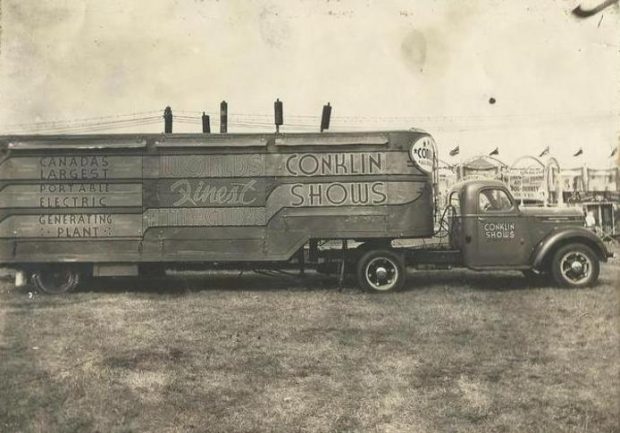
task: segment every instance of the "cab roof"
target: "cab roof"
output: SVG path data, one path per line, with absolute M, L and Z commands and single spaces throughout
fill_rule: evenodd
M 477 191 L 483 187 L 497 187 L 505 189 L 508 189 L 508 186 L 503 182 L 499 180 L 495 179 L 472 179 L 459 182 L 452 186 L 449 192 L 451 194 L 456 191 L 461 191 L 470 192 Z

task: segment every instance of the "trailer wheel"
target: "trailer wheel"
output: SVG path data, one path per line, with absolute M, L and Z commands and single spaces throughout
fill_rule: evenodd
M 591 248 L 582 244 L 575 243 L 567 245 L 559 249 L 554 255 L 552 263 L 552 274 L 557 284 L 567 287 L 585 287 L 594 283 L 598 278 L 600 267 L 598 258 Z
M 74 289 L 79 284 L 79 274 L 76 269 L 64 266 L 49 266 L 36 270 L 32 276 L 32 280 L 36 288 L 45 293 L 50 294 L 62 294 Z
M 371 250 L 362 255 L 357 264 L 357 271 L 358 283 L 363 289 L 375 292 L 384 292 L 400 290 L 403 286 L 405 281 L 405 267 L 402 257 L 392 251 L 386 250 Z

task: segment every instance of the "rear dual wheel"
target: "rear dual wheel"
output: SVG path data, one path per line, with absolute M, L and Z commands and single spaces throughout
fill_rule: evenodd
M 386 292 L 399 290 L 403 287 L 405 280 L 405 269 L 404 262 L 401 256 L 390 250 L 372 250 L 363 254 L 358 261 L 357 268 L 357 276 L 359 284 L 363 289 L 373 292 Z

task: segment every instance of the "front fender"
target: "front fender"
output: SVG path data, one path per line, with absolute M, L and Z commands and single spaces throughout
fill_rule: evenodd
M 553 231 L 537 245 L 532 255 L 532 267 L 539 270 L 548 256 L 552 252 L 561 245 L 574 242 L 584 244 L 590 246 L 602 261 L 606 261 L 611 255 L 602 241 L 594 232 L 582 227 L 573 227 L 569 228 L 561 228 Z

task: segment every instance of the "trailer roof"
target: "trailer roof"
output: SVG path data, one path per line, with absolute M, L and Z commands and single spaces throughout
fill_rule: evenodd
M 330 146 L 347 145 L 384 145 L 389 143 L 390 134 L 401 133 L 428 134 L 424 131 L 413 128 L 407 131 L 328 132 L 320 133 L 246 133 L 212 134 L 177 133 L 169 134 L 92 134 L 70 135 L 66 134 L 56 135 L 8 135 L 0 136 L 0 143 L 5 144 L 11 149 L 91 149 L 143 148 L 151 143 L 158 147 L 168 148 L 181 147 L 264 147 L 270 142 L 278 146 L 289 146 L 320 145 Z

